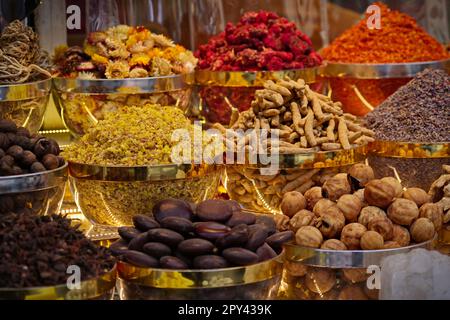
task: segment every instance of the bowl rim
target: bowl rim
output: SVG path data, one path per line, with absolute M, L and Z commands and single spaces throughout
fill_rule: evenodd
M 385 157 L 414 159 L 423 158 L 427 159 L 450 158 L 450 142 L 418 142 L 398 141 L 376 140 L 369 144 L 370 155 Z M 413 152 L 418 149 L 424 151 L 424 155 L 416 154 L 408 155 L 408 153 L 404 154 L 406 149 Z
M 0 85 L 0 102 L 17 101 L 27 100 L 35 98 L 40 98 L 45 97 L 50 95 L 52 87 L 52 77 L 47 78 L 31 82 L 20 83 Z M 15 97 L 12 99 L 7 97 L 10 91 L 11 90 L 25 91 L 24 92 L 20 92 L 19 97 Z

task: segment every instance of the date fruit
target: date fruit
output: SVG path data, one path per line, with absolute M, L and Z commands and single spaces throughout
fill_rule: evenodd
M 242 248 L 229 248 L 224 250 L 222 254 L 225 259 L 231 263 L 238 266 L 244 266 L 253 264 L 257 262 L 258 262 L 259 258 L 257 254 L 249 250 Z
M 192 238 L 194 239 L 190 239 L 182 241 L 178 246 L 178 251 L 184 255 L 189 256 L 196 256 L 207 255 L 213 253 L 215 246 L 209 241 L 204 239 L 196 238 Z
M 180 234 L 176 232 L 169 229 L 159 228 L 155 229 L 153 229 L 147 232 L 149 241 L 158 242 L 160 242 L 169 246 L 170 247 L 175 247 L 181 242 L 184 240 L 184 237 Z

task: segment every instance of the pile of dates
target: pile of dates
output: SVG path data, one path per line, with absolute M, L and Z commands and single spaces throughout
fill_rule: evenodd
M 152 215 L 138 215 L 133 218 L 134 227 L 122 227 L 118 229 L 121 239 L 111 245 L 110 249 L 114 255 L 134 266 L 145 268 L 156 268 L 182 270 L 189 269 L 199 270 L 224 268 L 250 265 L 269 260 L 281 254 L 283 244 L 294 239 L 293 231 L 277 232 L 276 224 L 271 216 L 258 216 L 242 211 L 240 205 L 236 201 L 208 200 L 197 205 L 175 199 L 168 199 L 155 204 Z

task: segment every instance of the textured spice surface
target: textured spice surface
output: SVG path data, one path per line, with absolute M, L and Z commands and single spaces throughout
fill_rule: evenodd
M 413 142 L 446 142 L 450 141 L 450 77 L 444 70 L 426 70 L 419 74 L 410 82 L 406 85 L 402 87 L 377 108 L 366 116 L 365 120 L 368 127 L 375 131 L 375 135 L 378 140 Z
M 65 284 L 69 275 L 65 272 L 70 265 L 76 265 L 80 267 L 82 280 L 92 279 L 112 269 L 115 262 L 107 249 L 98 246 L 88 239 L 78 230 L 70 226 L 71 221 L 60 216 L 44 217 L 39 217 L 32 214 L 20 214 L 11 213 L 0 216 L 0 288 L 22 288 L 59 285 Z
M 446 51 L 445 47 L 441 44 L 418 25 L 414 18 L 397 11 L 390 10 L 384 3 L 374 3 L 379 6 L 381 10 L 381 29 L 369 29 L 367 23 L 368 16 L 353 27 L 344 32 L 343 34 L 333 41 L 331 45 L 323 50 L 322 54 L 325 59 L 335 62 L 360 63 L 393 63 L 426 61 L 441 60 L 450 58 L 450 54 Z

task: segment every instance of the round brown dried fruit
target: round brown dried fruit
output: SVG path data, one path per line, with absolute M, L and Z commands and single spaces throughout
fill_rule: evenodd
M 313 209 L 317 202 L 321 199 L 323 199 L 322 190 L 322 188 L 320 187 L 314 187 L 305 192 L 304 196 L 306 200 L 308 210 L 313 210 Z
M 323 241 L 323 237 L 321 233 L 317 228 L 310 226 L 304 226 L 299 229 L 296 234 L 296 241 L 298 245 L 309 247 L 318 248 L 320 247 Z
M 359 223 L 362 224 L 367 227 L 371 220 L 380 218 L 384 218 L 387 217 L 386 213 L 381 209 L 377 207 L 373 206 L 367 206 L 361 210 L 358 220 Z
M 345 225 L 345 217 L 341 211 L 336 207 L 329 207 L 320 217 L 320 225 L 319 229 L 324 237 L 329 238 L 334 238 L 339 235 Z
M 345 280 L 352 283 L 357 283 L 366 281 L 370 275 L 367 273 L 367 269 L 363 268 L 353 268 L 355 269 L 345 268 L 347 269 L 342 269 Z
M 349 169 L 348 174 L 354 178 L 358 180 L 361 186 L 365 186 L 368 182 L 374 179 L 375 179 L 374 171 L 373 170 L 370 166 L 363 164 L 355 164 Z
M 336 277 L 335 273 L 332 269 L 320 268 L 310 268 L 305 278 L 305 283 L 307 288 L 311 291 L 315 293 L 325 293 L 331 290 L 335 286 L 336 282 Z
M 313 209 L 313 214 L 314 212 L 315 216 L 320 217 L 327 209 L 331 207 L 336 206 L 336 203 L 328 199 L 320 199 L 316 204 Z
M 289 224 L 291 230 L 295 232 L 300 228 L 304 226 L 308 226 L 311 225 L 315 217 L 314 213 L 310 211 L 306 210 L 300 210 L 296 215 L 290 219 Z
M 432 239 L 435 235 L 435 229 L 433 223 L 429 219 L 425 218 L 418 218 L 412 225 L 410 229 L 411 235 L 411 236 L 416 243 L 420 243 L 425 242 Z
M 436 231 L 440 231 L 443 225 L 443 219 L 444 213 L 443 208 L 439 204 L 433 203 L 427 203 L 423 205 L 422 205 L 419 210 L 419 216 L 422 218 L 427 218 L 431 221 L 432 221 Z
M 419 214 L 419 210 L 415 202 L 407 199 L 397 199 L 388 207 L 388 216 L 394 223 L 405 226 L 409 226 L 414 220 L 418 218 Z
M 420 207 L 425 204 L 430 202 L 431 201 L 431 197 L 429 196 L 427 192 L 419 188 L 409 188 L 403 192 L 403 198 L 414 201 L 418 207 Z
M 342 251 L 347 250 L 347 248 L 345 244 L 341 241 L 336 239 L 328 239 L 322 244 L 321 249 L 326 250 L 331 250 Z
M 323 191 L 324 197 L 329 199 L 333 201 L 337 201 L 342 195 L 351 193 L 351 187 L 346 174 L 339 174 L 327 180 L 323 186 Z
M 371 220 L 368 225 L 368 229 L 371 231 L 375 231 L 379 233 L 383 237 L 384 241 L 388 241 L 392 239 L 393 235 L 393 224 L 391 220 L 386 217 L 382 218 L 376 218 Z
M 346 220 L 349 222 L 356 222 L 362 208 L 362 204 L 360 200 L 357 196 L 349 194 L 348 194 L 341 196 L 337 202 L 337 206 L 341 211 L 344 215 Z
M 384 245 L 384 241 L 382 236 L 377 232 L 373 231 L 366 231 L 361 238 L 360 243 L 361 248 L 364 250 L 377 250 L 382 249 Z
M 289 275 L 296 277 L 301 277 L 305 276 L 308 270 L 308 267 L 301 263 L 300 262 L 286 261 L 284 265 Z
M 401 197 L 403 192 L 403 188 L 401 184 L 396 178 L 392 177 L 385 177 L 381 179 L 382 182 L 387 183 L 393 187 L 395 191 L 395 196 L 396 198 L 400 198 Z
M 338 297 L 338 300 L 368 300 L 368 298 L 361 287 L 358 285 L 350 285 L 345 287 L 344 287 L 341 291 Z
M 366 201 L 369 205 L 384 208 L 388 207 L 394 199 L 395 195 L 395 189 L 389 184 L 380 180 L 372 180 L 367 184 L 365 188 L 364 195 Z
M 289 230 L 290 222 L 289 216 L 288 218 L 287 216 L 280 214 L 276 214 L 278 215 L 274 215 L 273 218 L 277 226 L 277 230 L 281 231 L 285 231 Z
M 293 217 L 297 212 L 306 208 L 306 201 L 305 197 L 299 192 L 294 191 L 286 193 L 283 197 L 283 199 L 280 207 L 283 214 L 289 217 Z
M 384 243 L 383 249 L 392 249 L 401 248 L 401 247 L 397 242 L 393 241 L 388 241 Z
M 410 235 L 409 230 L 399 225 L 395 225 L 394 223 L 393 230 L 393 235 L 392 240 L 400 245 L 400 247 L 405 247 L 409 245 L 410 243 Z
M 358 197 L 359 201 L 360 199 L 361 207 L 363 208 L 367 206 L 368 206 L 368 204 L 365 200 L 364 195 L 365 189 L 360 189 L 356 191 L 353 195 L 357 197 Z
M 345 226 L 342 231 L 340 240 L 346 245 L 349 250 L 358 250 L 360 247 L 360 240 L 362 236 L 367 230 L 365 226 L 361 224 L 357 223 L 352 223 Z

